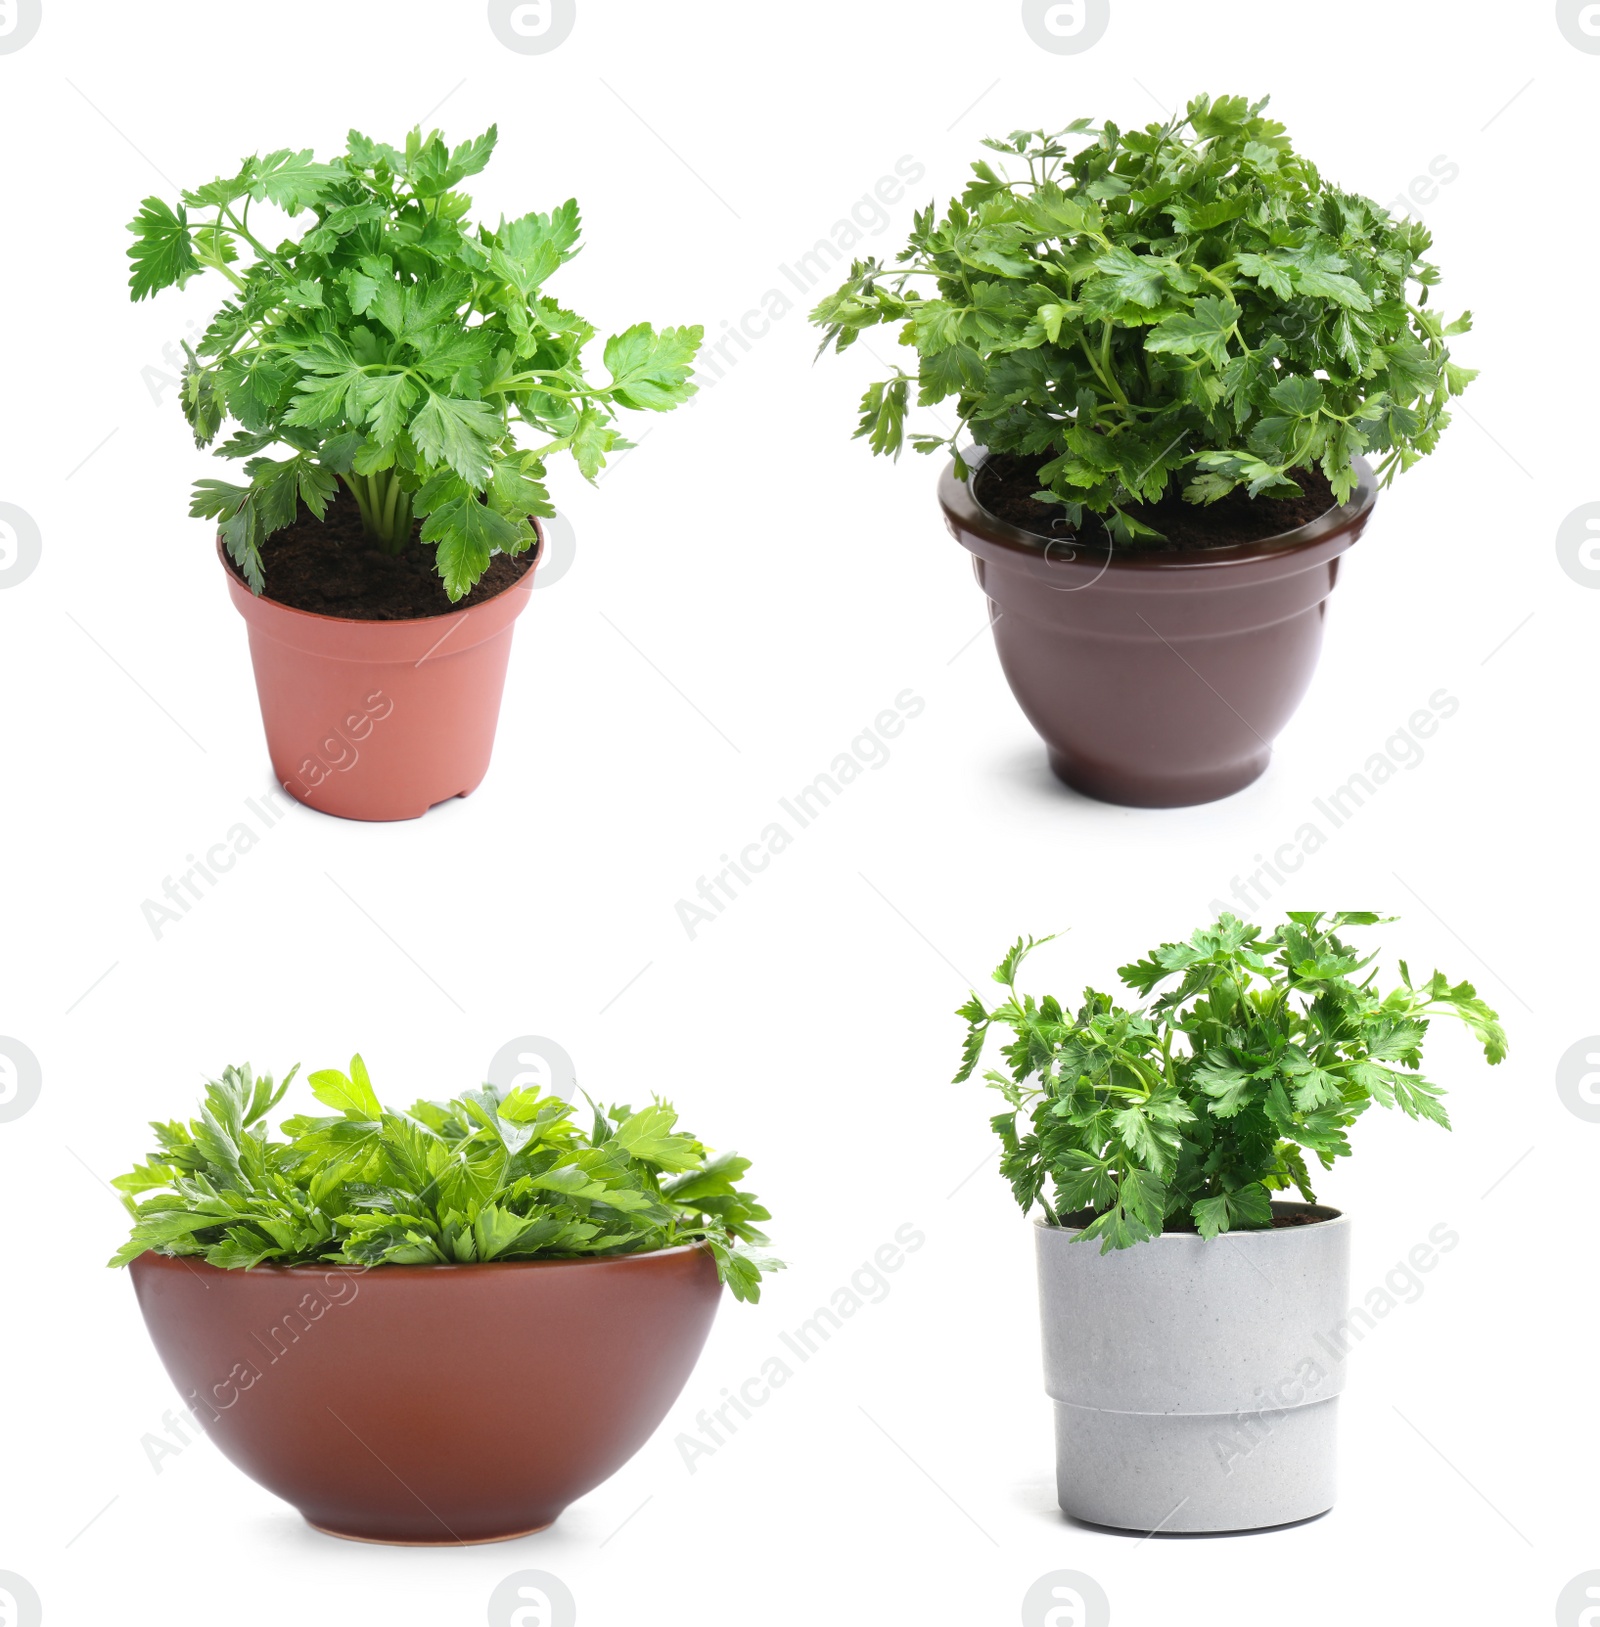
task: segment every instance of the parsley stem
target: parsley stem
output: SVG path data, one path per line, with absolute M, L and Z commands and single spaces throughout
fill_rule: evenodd
M 244 292 L 247 286 L 245 282 L 224 262 L 219 258 L 206 262 L 221 272 L 233 285 L 236 290 Z
M 1109 363 L 1096 358 L 1085 336 L 1080 336 L 1080 346 L 1094 373 L 1116 403 L 1126 411 L 1132 409 L 1125 395 L 1107 370 Z M 1103 351 L 1109 352 L 1110 323 L 1104 324 Z
M 505 394 L 527 382 L 548 378 L 563 378 L 571 382 L 571 374 L 565 370 L 525 370 L 505 379 L 498 380 L 484 393 Z M 580 391 L 575 393 L 555 389 L 543 384 L 540 389 L 546 393 L 562 396 L 567 399 L 583 399 L 608 393 L 604 391 Z
M 384 510 L 384 526 L 386 534 L 392 537 L 398 499 L 400 495 L 400 486 L 398 480 L 391 480 Z
M 1195 262 L 1188 268 L 1197 273 L 1218 288 L 1232 299 L 1233 289 L 1232 285 L 1224 281 L 1216 274 Z
M 275 254 L 258 241 L 243 222 L 226 206 L 219 206 L 218 227 L 224 214 L 233 223 L 235 231 L 254 249 L 260 258 L 274 266 L 287 281 L 293 281 L 289 268 L 282 263 Z

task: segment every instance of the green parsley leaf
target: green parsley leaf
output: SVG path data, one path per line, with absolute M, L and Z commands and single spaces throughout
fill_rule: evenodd
M 151 197 L 143 201 L 139 213 L 129 225 L 137 240 L 126 252 L 133 263 L 129 284 L 133 300 L 138 301 L 168 286 L 182 286 L 200 267 L 189 232 L 187 212 L 181 203 L 175 211 L 159 198 Z
M 471 494 L 452 498 L 432 509 L 421 530 L 422 541 L 435 544 L 438 570 L 452 603 L 464 598 L 485 571 L 495 551 L 515 551 L 521 536 L 515 524 Z
M 649 323 L 638 324 L 606 342 L 603 359 L 613 378 L 612 393 L 623 405 L 662 412 L 682 403 L 695 393 L 695 387 L 687 382 L 703 336 L 703 327 L 667 328 L 658 335 Z

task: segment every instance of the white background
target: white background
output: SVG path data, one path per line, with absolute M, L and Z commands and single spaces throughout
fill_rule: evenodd
M 1015 6 L 581 2 L 573 36 L 548 57 L 504 49 L 476 5 L 46 3 L 38 38 L 0 61 L 5 247 L 0 257 L 0 496 L 39 522 L 43 563 L 0 599 L 4 863 L 0 878 L 0 1027 L 40 1056 L 43 1097 L 0 1134 L 4 1276 L 0 1566 L 32 1581 L 50 1623 L 482 1622 L 492 1587 L 519 1568 L 563 1577 L 585 1623 L 1015 1622 L 1027 1586 L 1058 1567 L 1097 1578 L 1119 1623 L 1545 1621 L 1570 1577 L 1598 1566 L 1594 1182 L 1600 1131 L 1560 1105 L 1555 1060 L 1600 1024 L 1592 972 L 1593 595 L 1557 567 L 1556 526 L 1595 489 L 1596 58 L 1570 47 L 1540 6 L 1114 0 L 1108 34 L 1085 56 L 1049 56 L 1024 34 Z M 1216 806 L 1158 813 L 1097 806 L 1058 787 L 999 673 L 967 559 L 942 530 L 927 460 L 877 461 L 849 437 L 871 357 L 818 363 L 801 302 L 691 408 L 661 419 L 595 491 L 561 468 L 555 490 L 580 539 L 576 565 L 520 622 L 493 768 L 478 793 L 402 826 L 350 825 L 298 808 L 158 942 L 139 907 L 271 785 L 242 628 L 186 490 L 212 468 L 145 371 L 218 300 L 213 283 L 129 305 L 123 224 L 151 191 L 169 198 L 274 145 L 337 151 L 349 124 L 391 141 L 425 114 L 457 140 L 499 121 L 500 154 L 474 188 L 483 217 L 581 199 L 588 247 L 554 289 L 609 333 L 637 320 L 735 322 L 905 154 L 928 169 L 872 250 L 897 249 L 914 207 L 959 190 L 980 136 L 1091 115 L 1143 123 L 1200 89 L 1263 95 L 1329 177 L 1387 202 L 1442 156 L 1460 171 L 1427 208 L 1448 307 L 1478 314 L 1457 356 L 1483 372 L 1439 452 L 1389 490 L 1339 578 L 1317 681 L 1259 784 Z M 539 1538 L 461 1552 L 363 1547 L 321 1537 L 201 1443 L 153 1471 L 141 1442 L 174 1401 L 123 1276 L 102 1269 L 125 1225 L 105 1186 L 227 1061 L 327 1067 L 362 1049 L 381 1092 L 401 1102 L 471 1086 L 506 1039 L 554 1035 L 598 1096 L 676 1100 L 690 1129 L 749 1155 L 788 1271 L 754 1309 L 728 1303 L 679 1406 L 640 1456 Z M 1049 1407 L 1041 1388 L 1029 1233 L 992 1170 L 986 1093 L 950 1084 L 962 1026 L 950 1013 L 1018 932 L 1071 931 L 1034 962 L 1035 987 L 1071 996 L 1162 939 L 1182 936 L 1442 687 L 1460 711 L 1266 906 L 1391 909 L 1390 955 L 1473 979 L 1506 1017 L 1514 1053 L 1492 1073 L 1456 1031 L 1430 1036 L 1430 1072 L 1449 1086 L 1454 1133 L 1374 1114 L 1322 1195 L 1354 1215 L 1357 1297 L 1442 1221 L 1463 1241 L 1358 1350 L 1344 1407 L 1342 1500 L 1322 1521 L 1252 1538 L 1138 1541 L 1067 1524 L 1054 1508 Z M 727 1447 L 687 1472 L 673 1441 L 906 1222 L 927 1246 Z M 927 702 L 885 766 L 864 776 L 694 942 L 673 908 L 908 687 Z M 486 1404 L 517 1405 L 517 1366 L 462 1352 Z

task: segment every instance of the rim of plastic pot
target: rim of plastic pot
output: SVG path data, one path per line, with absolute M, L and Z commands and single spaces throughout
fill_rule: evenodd
M 1366 458 L 1353 459 L 1358 484 L 1346 503 L 1333 506 L 1312 521 L 1273 536 L 1226 547 L 1181 550 L 1156 547 L 1108 547 L 1080 542 L 1071 537 L 1050 539 L 994 516 L 977 501 L 972 485 L 990 454 L 987 448 L 975 446 L 962 455 L 970 470 L 967 482 L 957 478 L 953 459 L 940 473 L 938 497 L 960 540 L 962 531 L 1004 553 L 1051 565 L 1081 562 L 1102 569 L 1156 572 L 1213 570 L 1230 565 L 1275 559 L 1352 534 L 1351 541 L 1365 526 L 1377 497 L 1377 478 Z M 1062 551 L 1052 559 L 1052 550 Z

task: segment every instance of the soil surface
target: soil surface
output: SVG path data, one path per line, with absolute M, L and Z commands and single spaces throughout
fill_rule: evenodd
M 1325 1223 L 1329 1216 L 1303 1211 L 1281 1212 L 1274 1209 L 1271 1229 L 1283 1229 L 1292 1227 Z M 1060 1218 L 1063 1228 L 1083 1229 L 1095 1218 L 1093 1211 L 1085 1210 Z M 1164 1232 L 1197 1234 L 1197 1229 L 1193 1222 L 1175 1216 L 1168 1217 L 1164 1225 Z M 1252 1228 L 1258 1230 L 1268 1228 Z
M 482 579 L 467 597 L 452 605 L 436 570 L 433 546 L 420 544 L 421 521 L 413 526 L 412 542 L 398 555 L 387 555 L 364 540 L 359 507 L 342 484 L 320 523 L 302 504 L 296 522 L 271 536 L 263 547 L 267 599 L 303 611 L 363 621 L 409 620 L 444 615 L 479 605 L 511 587 L 531 569 L 537 557 L 534 549 L 515 557 L 497 553 Z M 237 578 L 239 573 L 229 559 L 227 565 Z
M 1293 475 L 1305 493 L 1301 497 L 1275 498 L 1264 494 L 1252 500 L 1241 486 L 1210 506 L 1185 502 L 1175 481 L 1158 503 L 1129 506 L 1128 514 L 1163 534 L 1166 543 L 1134 545 L 1185 551 L 1233 546 L 1276 536 L 1310 522 L 1336 506 L 1331 485 L 1319 468 L 1294 470 Z M 990 515 L 1045 538 L 1060 538 L 1073 535 L 1058 506 L 1035 501 L 1032 495 L 1041 485 L 1036 473 L 1050 458 L 994 453 L 975 476 L 974 498 Z M 1114 546 L 1099 516 L 1086 513 L 1083 541 L 1105 547 Z

